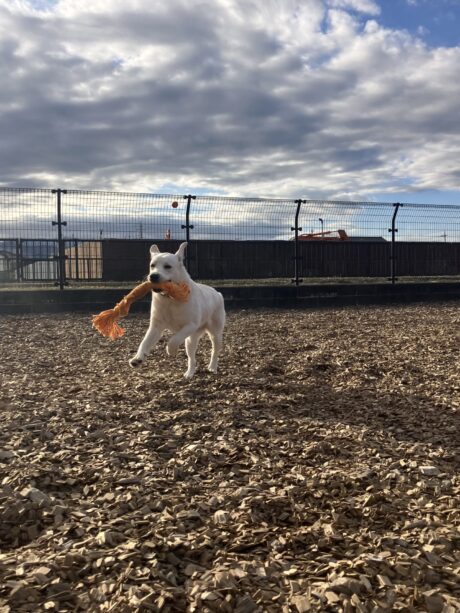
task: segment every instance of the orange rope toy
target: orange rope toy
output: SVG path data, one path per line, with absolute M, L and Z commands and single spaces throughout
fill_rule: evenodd
M 93 326 L 96 329 L 104 336 L 114 340 L 123 336 L 125 330 L 118 324 L 118 320 L 126 316 L 129 312 L 132 303 L 147 295 L 149 291 L 156 289 L 160 289 L 169 297 L 180 302 L 187 302 L 190 294 L 190 287 L 185 283 L 175 283 L 171 282 L 157 283 L 145 282 L 137 286 L 118 303 L 114 308 L 106 310 L 97 315 L 93 316 L 92 320 Z

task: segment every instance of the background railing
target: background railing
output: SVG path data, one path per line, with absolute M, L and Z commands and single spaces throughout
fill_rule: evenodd
M 307 280 L 353 278 L 362 280 L 379 278 L 395 282 L 402 277 L 459 279 L 460 275 L 460 205 L 421 205 L 406 203 L 340 202 L 299 199 L 288 200 L 191 195 L 167 195 L 17 188 L 0 188 L 0 284 L 33 282 L 54 283 L 62 288 L 69 283 L 139 281 L 147 271 L 148 247 L 156 241 L 163 250 L 174 250 L 181 241 L 188 240 L 187 263 L 193 277 L 202 280 L 267 280 L 274 283 L 283 280 L 299 283 Z

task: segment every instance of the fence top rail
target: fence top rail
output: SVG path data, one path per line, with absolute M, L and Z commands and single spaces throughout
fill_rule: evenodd
M 311 199 L 306 201 L 307 204 L 318 204 L 344 206 L 350 206 L 385 207 L 393 207 L 397 204 L 404 208 L 419 209 L 434 209 L 438 210 L 443 209 L 451 211 L 460 211 L 460 204 L 445 204 L 415 203 L 395 201 L 394 202 L 354 201 L 318 200 Z
M 43 193 L 52 194 L 54 190 L 51 188 L 46 188 L 24 187 L 16 187 L 0 186 L 0 192 L 11 192 L 30 193 L 34 193 L 38 192 Z
M 460 211 L 460 204 L 417 203 L 394 201 L 367 201 L 314 199 L 302 198 L 302 203 L 318 205 L 344 206 L 388 207 L 392 207 L 396 204 L 413 209 L 428 209 L 456 211 Z M 64 189 L 62 191 L 69 195 L 90 195 L 99 196 L 109 195 L 121 197 L 131 197 L 159 199 L 180 199 L 187 198 L 189 194 L 167 193 L 137 192 L 131 192 L 100 190 L 90 190 Z M 293 203 L 299 200 L 299 198 L 246 197 L 228 196 L 223 196 L 212 194 L 190 194 L 195 196 L 198 201 L 223 202 L 274 203 L 274 204 Z M 51 194 L 57 190 L 51 188 L 17 187 L 0 186 L 0 192 L 33 193 L 44 193 Z

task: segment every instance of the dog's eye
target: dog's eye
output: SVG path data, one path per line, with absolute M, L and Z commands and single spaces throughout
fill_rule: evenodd
M 165 264 L 164 267 L 166 269 L 171 269 L 172 267 L 171 265 L 167 264 Z

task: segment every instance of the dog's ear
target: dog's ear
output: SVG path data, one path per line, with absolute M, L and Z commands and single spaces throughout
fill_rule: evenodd
M 150 246 L 150 252 L 152 255 L 160 253 L 160 250 L 156 244 Z
M 188 244 L 187 242 L 183 242 L 180 246 L 175 255 L 183 262 L 184 258 L 184 253 L 186 248 Z

